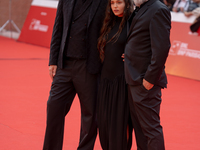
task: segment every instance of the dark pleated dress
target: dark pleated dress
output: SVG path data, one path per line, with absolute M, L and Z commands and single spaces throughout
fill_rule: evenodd
M 129 149 L 127 142 L 127 128 L 129 117 L 129 112 L 127 94 L 127 88 L 124 75 L 124 63 L 121 57 L 124 52 L 125 45 L 127 34 L 127 29 L 125 25 L 118 39 L 115 43 L 111 42 L 107 43 L 105 49 L 105 57 L 102 68 L 101 77 L 98 93 L 97 117 L 98 118 L 99 136 L 101 145 L 103 150 L 125 150 Z M 108 39 L 112 38 L 117 32 L 122 18 L 118 18 L 115 25 L 108 35 Z

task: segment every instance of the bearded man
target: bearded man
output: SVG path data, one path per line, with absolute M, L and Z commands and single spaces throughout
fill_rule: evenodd
M 166 61 L 170 47 L 170 40 L 171 18 L 170 12 L 166 6 L 162 2 L 158 0 L 134 0 L 136 7 L 128 22 L 129 26 L 129 30 L 127 39 L 127 43 L 125 49 L 125 75 L 126 81 L 128 85 L 129 95 L 129 103 L 131 114 L 132 121 L 134 128 L 138 150 L 165 150 L 164 140 L 162 127 L 160 123 L 160 118 L 159 111 L 160 113 L 161 95 L 161 89 L 166 88 L 167 86 L 167 78 L 164 70 Z M 140 145 L 143 143 L 143 146 Z

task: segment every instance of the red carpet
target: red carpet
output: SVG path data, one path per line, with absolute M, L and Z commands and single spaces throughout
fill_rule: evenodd
M 11 39 L 0 37 L 0 150 L 40 150 L 42 149 L 46 120 L 46 102 L 48 98 L 51 82 L 48 72 L 48 63 L 49 49 L 32 45 L 17 42 Z M 200 114 L 200 108 L 199 110 L 200 102 L 200 81 L 197 81 L 168 75 L 169 84 L 167 89 L 163 90 L 163 101 L 161 107 L 161 124 L 163 125 L 166 149 L 167 150 L 200 150 L 200 120 L 199 122 Z M 76 97 L 69 114 L 66 118 L 65 135 L 63 150 L 75 150 L 77 147 L 79 139 L 80 121 L 80 111 L 78 99 Z M 98 138 L 95 145 L 95 150 L 101 150 Z M 132 150 L 136 150 L 134 142 Z

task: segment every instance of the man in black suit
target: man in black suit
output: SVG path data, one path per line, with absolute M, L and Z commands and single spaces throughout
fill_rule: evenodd
M 171 19 L 170 12 L 164 4 L 158 0 L 134 0 L 135 5 L 137 6 L 129 20 L 129 31 L 127 39 L 127 43 L 125 49 L 125 77 L 128 84 L 129 95 L 129 100 L 132 122 L 134 127 L 138 150 L 165 150 L 164 141 L 162 127 L 160 124 L 160 116 L 159 116 L 161 100 L 161 89 L 166 88 L 167 82 L 166 73 L 165 75 L 164 67 L 168 54 L 170 47 L 170 39 Z M 144 147 L 138 147 L 143 143 Z
M 47 104 L 47 123 L 43 150 L 61 150 L 63 143 L 63 137 L 65 117 L 69 111 L 74 98 L 77 93 L 80 101 L 81 111 L 81 128 L 79 145 L 77 149 L 80 150 L 92 150 L 93 148 L 97 133 L 96 117 L 95 111 L 97 88 L 97 74 L 99 73 L 101 64 L 100 63 L 99 54 L 97 48 L 97 42 L 104 17 L 107 1 L 108 0 L 59 0 L 52 36 L 50 51 L 49 66 L 49 73 L 53 81 L 52 84 L 49 98 Z

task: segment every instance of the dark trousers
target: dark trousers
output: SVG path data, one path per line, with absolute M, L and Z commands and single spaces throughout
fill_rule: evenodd
M 147 91 L 143 85 L 133 86 L 129 85 L 128 87 L 129 97 L 129 103 L 132 121 L 132 123 L 134 127 L 135 134 L 138 150 L 165 150 L 163 132 L 162 127 L 160 124 L 160 116 L 159 116 L 161 100 L 161 87 L 157 86 L 154 86 L 151 90 Z
M 74 98 L 77 92 L 80 101 L 81 111 L 81 128 L 79 145 L 77 149 L 80 150 L 93 150 L 94 144 L 96 138 L 97 132 L 96 115 L 95 108 L 96 104 L 97 84 L 97 75 L 93 75 L 88 73 L 86 69 L 86 60 L 80 60 L 70 59 L 65 61 L 64 69 L 58 68 L 55 76 L 52 83 L 50 94 L 47 104 L 47 121 L 46 132 L 44 142 L 43 150 L 62 150 L 65 118 L 69 111 Z

